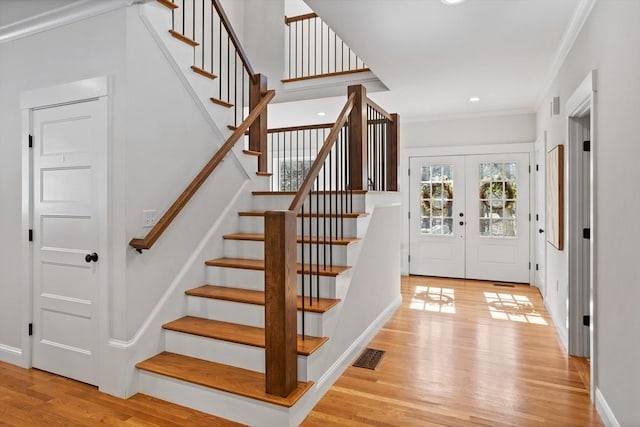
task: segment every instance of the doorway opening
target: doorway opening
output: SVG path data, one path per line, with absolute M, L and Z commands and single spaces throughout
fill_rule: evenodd
M 594 186 L 595 142 L 594 127 L 595 117 L 593 80 L 591 73 L 567 102 L 568 148 L 569 155 L 568 164 L 568 214 L 567 218 L 568 232 L 569 287 L 568 304 L 568 350 L 571 355 L 585 358 L 591 362 L 590 374 L 591 396 L 596 385 L 593 376 L 595 360 L 593 361 L 595 309 L 594 240 L 595 236 L 594 223 L 595 201 Z

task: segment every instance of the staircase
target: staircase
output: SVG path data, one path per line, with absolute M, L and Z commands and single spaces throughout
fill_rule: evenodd
M 137 363 L 137 391 L 245 424 L 260 426 L 297 426 L 399 304 L 399 265 L 393 258 L 399 251 L 399 196 L 396 190 L 398 116 L 389 114 L 367 98 L 365 88 L 349 88 L 349 99 L 321 148 L 316 147 L 315 160 L 293 191 L 263 191 L 276 186 L 271 183 L 273 176 L 267 168 L 286 156 L 267 149 L 266 105 L 274 96 L 266 90 L 266 82 L 246 66 L 251 94 L 249 115 L 237 107 L 232 115 L 231 136 L 144 239 L 133 239 L 130 244 L 139 252 L 150 249 L 165 229 L 246 131 L 250 135 L 249 148 L 239 153 L 244 168 L 257 158 L 257 164 L 251 176 L 252 189 L 250 209 L 237 212 L 236 225 L 217 243 L 223 247 L 223 257 L 203 260 L 206 280 L 184 290 L 183 315 L 164 323 L 155 355 Z M 292 233 L 278 231 L 268 219 L 274 213 L 290 216 Z M 171 36 L 186 46 L 197 48 L 195 22 L 192 36 L 176 31 L 175 17 Z M 207 80 L 218 80 L 218 74 L 206 69 L 207 61 L 202 53 L 202 61 L 190 69 Z M 154 5 L 164 5 L 172 14 L 186 3 L 160 0 Z M 234 36 L 218 0 L 212 1 L 224 24 Z M 220 90 L 219 97 L 208 100 L 219 107 L 225 91 Z M 194 12 L 199 2 L 186 0 Z M 242 107 L 245 99 L 244 79 L 240 99 Z M 391 255 L 391 268 L 384 264 Z M 243 58 L 247 55 L 234 43 Z M 366 191 L 368 184 L 377 191 Z M 375 141 L 373 135 L 385 137 Z
M 215 411 L 216 415 L 256 425 L 257 420 L 271 420 L 268 425 L 289 425 L 289 411 L 324 373 L 323 348 L 335 329 L 342 299 L 347 294 L 350 266 L 355 260 L 360 240 L 357 236 L 366 232 L 367 213 L 363 212 L 354 213 L 347 220 L 349 232 L 342 238 L 333 242 L 333 267 L 319 266 L 321 276 L 319 297 L 306 297 L 304 314 L 302 314 L 302 275 L 298 279 L 298 331 L 300 335 L 304 315 L 305 336 L 297 335 L 298 386 L 288 397 L 281 397 L 265 393 L 265 358 L 264 229 L 263 212 L 279 204 L 285 210 L 293 196 L 276 192 L 253 192 L 253 211 L 238 213 L 240 227 L 235 233 L 224 236 L 224 257 L 205 261 L 208 283 L 185 291 L 186 315 L 164 325 L 164 352 L 137 364 L 140 374 L 139 382 L 140 392 L 210 412 Z M 316 265 L 302 265 L 298 259 L 298 272 L 316 270 Z M 363 206 L 366 192 L 355 196 Z M 315 234 L 311 240 L 323 241 L 323 234 Z M 299 246 L 303 243 L 302 235 L 298 237 Z M 299 215 L 298 228 L 304 219 Z M 234 408 L 242 408 L 240 413 L 235 413 Z M 251 419 L 242 414 L 251 413 Z

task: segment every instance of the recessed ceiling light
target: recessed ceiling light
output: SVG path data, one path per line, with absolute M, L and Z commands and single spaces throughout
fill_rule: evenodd
M 475 103 L 480 101 L 480 98 L 478 97 L 471 97 L 470 99 L 469 97 L 469 102 Z
M 323 117 L 321 116 L 326 116 L 326 113 L 324 112 L 318 112 L 317 115 Z
M 441 0 L 442 3 L 446 5 L 456 5 L 464 2 L 466 0 Z

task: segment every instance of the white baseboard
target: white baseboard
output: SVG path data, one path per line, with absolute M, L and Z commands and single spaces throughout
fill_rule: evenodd
M 550 315 L 554 326 L 562 344 L 564 349 L 568 352 L 568 333 L 567 329 L 562 327 L 562 323 L 556 318 L 555 313 L 548 305 L 546 299 L 543 299 L 543 303 L 545 308 Z
M 613 412 L 606 401 L 599 388 L 596 387 L 595 394 L 595 403 L 596 409 L 606 427 L 621 427 L 621 424 L 617 420 Z
M 0 361 L 16 365 L 21 366 L 23 365 L 22 356 L 22 350 L 18 348 L 2 344 L 0 344 Z

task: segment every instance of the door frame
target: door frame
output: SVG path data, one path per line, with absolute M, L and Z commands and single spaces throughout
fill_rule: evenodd
M 535 141 L 522 143 L 512 143 L 452 146 L 448 145 L 436 145 L 427 147 L 411 148 L 403 148 L 400 163 L 400 171 L 408 171 L 411 157 L 451 156 L 462 155 L 482 155 L 520 153 L 528 154 L 530 165 L 535 163 Z M 410 203 L 410 178 L 408 173 L 401 173 L 400 190 L 402 194 L 403 207 L 402 224 L 403 233 L 401 262 L 403 274 L 408 274 L 409 270 L 410 238 L 411 229 L 408 215 Z M 532 238 L 535 221 L 529 221 L 529 246 L 530 260 L 535 248 L 535 239 Z M 529 183 L 529 204 L 531 212 L 534 205 L 534 181 L 530 176 Z M 530 268 L 529 277 L 529 284 L 534 283 L 534 270 Z
M 105 100 L 107 130 L 106 145 L 99 154 L 104 156 L 104 168 L 105 190 L 98 195 L 99 227 L 100 244 L 97 249 L 100 254 L 101 272 L 98 279 L 99 288 L 96 313 L 98 325 L 99 343 L 97 351 L 99 377 L 107 362 L 102 357 L 103 343 L 107 342 L 109 334 L 108 325 L 108 287 L 110 267 L 110 257 L 108 241 L 110 227 L 109 196 L 109 155 L 111 143 L 110 118 L 109 80 L 107 76 L 92 78 L 54 86 L 22 92 L 20 98 L 21 120 L 23 130 L 21 144 L 22 187 L 21 226 L 25 237 L 20 249 L 23 261 L 21 272 L 23 286 L 21 314 L 21 323 L 23 327 L 22 342 L 21 366 L 25 368 L 32 367 L 33 342 L 28 333 L 28 325 L 33 322 L 33 247 L 28 238 L 28 231 L 33 228 L 33 217 L 34 213 L 32 176 L 33 172 L 33 157 L 29 142 L 29 136 L 32 132 L 32 110 L 95 100 Z
M 582 252 L 584 241 L 582 233 L 582 225 L 577 221 L 570 221 L 578 215 L 582 216 L 583 205 L 582 150 L 582 119 L 588 112 L 590 116 L 590 138 L 591 144 L 590 167 L 590 211 L 589 226 L 591 230 L 589 259 L 590 265 L 589 282 L 590 290 L 590 324 L 589 331 L 590 345 L 589 352 L 591 361 L 590 366 L 591 388 L 590 392 L 591 400 L 594 401 L 594 392 L 598 385 L 596 374 L 597 355 L 595 351 L 597 336 L 597 282 L 596 278 L 597 230 L 594 226 L 596 222 L 596 150 L 597 146 L 596 119 L 597 115 L 596 102 L 596 73 L 594 69 L 586 77 L 567 101 L 565 109 L 566 113 L 568 152 L 568 208 L 566 216 L 568 228 L 568 317 L 569 322 L 568 333 L 569 354 L 584 355 L 585 339 L 582 330 L 582 311 L 584 291 L 583 280 Z

